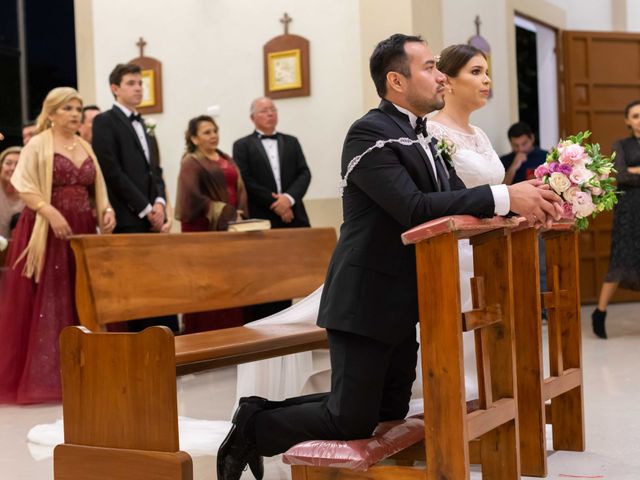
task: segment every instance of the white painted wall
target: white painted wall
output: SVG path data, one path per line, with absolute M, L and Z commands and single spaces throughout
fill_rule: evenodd
M 612 0 L 545 0 L 548 2 L 562 8 L 567 12 L 566 19 L 566 30 L 572 30 L 599 31 L 611 31 L 613 26 L 612 5 Z M 638 2 L 636 0 L 627 0 L 628 3 Z
M 467 43 L 468 39 L 476 34 L 476 27 L 474 22 L 476 15 L 480 15 L 481 21 L 480 33 L 489 43 L 491 47 L 491 76 L 493 84 L 493 96 L 489 101 L 487 105 L 473 114 L 471 121 L 486 132 L 499 155 L 510 151 L 506 131 L 511 123 L 509 81 L 509 69 L 511 65 L 506 46 L 508 42 L 508 28 L 514 28 L 507 19 L 505 0 L 466 0 L 462 1 L 443 1 L 444 46 L 460 43 Z
M 627 0 L 627 10 L 626 15 L 627 27 L 627 31 L 636 33 L 640 33 L 640 0 Z
M 108 86 L 108 75 L 115 64 L 132 59 L 138 55 L 135 43 L 140 35 L 148 42 L 145 54 L 163 61 L 164 113 L 151 116 L 158 122 L 157 132 L 166 179 L 171 198 L 175 198 L 176 181 L 184 145 L 183 134 L 189 119 L 206 111 L 209 105 L 220 105 L 221 148 L 230 153 L 233 141 L 251 132 L 253 126 L 249 118 L 250 101 L 263 94 L 263 73 L 262 46 L 271 38 L 284 32 L 279 21 L 285 11 L 293 18 L 289 31 L 310 39 L 311 61 L 311 96 L 277 101 L 280 119 L 279 130 L 298 136 L 313 175 L 307 198 L 337 197 L 338 193 L 340 155 L 344 136 L 351 122 L 361 114 L 361 74 L 358 3 L 354 1 L 332 0 L 272 0 L 268 2 L 227 0 L 190 0 L 183 2 L 167 0 L 93 0 L 93 21 L 97 103 L 103 108 L 110 108 L 112 99 Z M 153 11 L 153 21 L 148 20 Z

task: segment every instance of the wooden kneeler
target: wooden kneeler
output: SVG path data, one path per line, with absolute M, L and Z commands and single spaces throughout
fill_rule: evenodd
M 416 243 L 416 256 L 420 315 L 425 418 L 426 476 L 428 480 L 453 479 L 468 479 L 470 475 L 469 442 L 478 439 L 478 460 L 482 465 L 483 479 L 520 479 L 513 315 L 513 293 L 510 228 L 515 223 L 499 218 L 482 221 L 472 217 L 460 216 L 442 219 L 417 228 L 403 235 L 404 243 Z M 466 413 L 462 330 L 475 330 L 480 409 Z M 474 249 L 474 309 L 463 314 L 461 327 L 458 249 L 458 239 L 469 238 Z
M 500 218 L 482 220 L 467 216 L 453 216 L 426 223 L 403 234 L 404 244 L 415 244 L 417 265 L 424 401 L 424 440 L 388 458 L 396 464 L 375 464 L 365 471 L 322 466 L 322 462 L 292 465 L 292 480 L 350 479 L 381 479 L 464 480 L 470 478 L 470 462 L 481 463 L 483 478 L 487 480 L 511 480 L 520 478 L 513 316 L 513 297 L 510 230 L 518 221 Z M 480 389 L 479 408 L 468 413 L 465 397 L 464 369 L 462 331 L 475 330 Z M 475 277 L 473 282 L 474 310 L 460 314 L 458 239 L 469 238 L 474 248 Z M 417 460 L 426 461 L 426 467 L 414 466 Z
M 515 292 L 514 296 L 516 339 L 519 422 L 521 465 L 522 475 L 542 477 L 547 476 L 545 423 L 551 423 L 553 427 L 553 450 L 584 451 L 585 447 L 582 376 L 578 254 L 578 236 L 571 224 L 556 224 L 542 234 L 545 243 L 548 291 L 540 294 L 539 278 L 538 231 L 526 226 L 512 233 L 512 237 Z M 546 378 L 543 371 L 541 313 L 542 304 L 547 309 L 549 338 L 550 376 Z M 547 401 L 551 401 L 549 409 L 544 408 Z

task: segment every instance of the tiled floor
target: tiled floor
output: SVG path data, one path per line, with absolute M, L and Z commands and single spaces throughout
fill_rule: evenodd
M 583 453 L 563 452 L 550 452 L 548 479 L 597 478 L 621 480 L 640 480 L 640 304 L 615 304 L 610 307 L 607 327 L 610 338 L 606 341 L 596 339 L 591 333 L 589 315 L 592 307 L 583 307 L 583 356 L 584 360 L 587 451 Z M 0 407 L 0 479 L 25 480 L 48 480 L 53 478 L 52 470 L 51 449 L 27 444 L 26 434 L 35 424 L 52 422 L 61 417 L 61 408 L 57 406 L 6 407 Z M 195 418 L 227 420 L 231 413 L 235 396 L 235 368 L 228 368 L 203 374 L 182 377 L 179 382 L 180 414 Z M 195 479 L 215 478 L 214 458 L 211 454 L 194 458 Z M 265 479 L 270 480 L 290 479 L 288 469 L 276 458 L 267 462 Z M 472 479 L 482 478 L 478 468 L 474 468 Z M 248 471 L 242 478 L 251 479 Z

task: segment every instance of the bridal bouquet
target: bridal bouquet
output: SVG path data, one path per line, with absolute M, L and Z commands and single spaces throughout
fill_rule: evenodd
M 602 155 L 599 144 L 589 144 L 583 142 L 591 135 L 591 131 L 585 131 L 561 141 L 557 146 L 552 149 L 547 156 L 546 161 L 535 170 L 535 176 L 550 186 L 553 191 L 560 195 L 563 201 L 564 218 L 574 220 L 578 230 L 585 230 L 589 224 L 589 216 L 594 217 L 599 213 L 606 210 L 611 210 L 617 202 L 615 180 L 609 176 L 615 172 L 613 165 L 615 153 L 610 157 Z

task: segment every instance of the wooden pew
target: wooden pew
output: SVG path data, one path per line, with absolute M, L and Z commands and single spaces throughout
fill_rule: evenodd
M 553 427 L 553 450 L 584 451 L 585 447 L 579 285 L 578 260 L 578 234 L 571 224 L 555 224 L 552 228 L 541 233 L 545 243 L 548 291 L 541 294 L 539 280 L 538 231 L 526 226 L 512 233 L 514 276 L 515 290 L 515 316 L 517 363 L 518 401 L 520 428 L 521 467 L 523 475 L 542 477 L 547 476 L 545 423 L 551 423 Z M 551 376 L 545 378 L 543 367 L 541 311 L 542 304 L 547 308 Z
M 483 479 L 511 480 L 520 478 L 514 332 L 513 278 L 510 229 L 519 225 L 517 220 L 497 218 L 486 220 L 465 216 L 453 216 L 429 222 L 403 234 L 404 244 L 415 244 L 417 265 L 424 403 L 424 440 L 391 457 L 397 465 L 376 464 L 363 471 L 330 466 L 333 459 L 317 457 L 296 461 L 290 451 L 284 455 L 292 465 L 292 480 L 367 479 L 465 480 L 470 478 L 470 461 L 482 464 Z M 471 330 L 475 332 L 479 382 L 479 408 L 468 413 L 465 392 L 462 332 Z M 474 307 L 472 311 L 460 314 L 458 239 L 469 238 L 473 246 L 475 278 L 473 283 Z M 319 452 L 332 450 L 319 441 L 314 441 Z M 412 465 L 415 460 L 426 461 L 426 468 Z
M 312 324 L 245 326 L 175 337 L 166 327 L 152 327 L 141 333 L 102 333 L 109 323 L 164 314 L 191 312 L 234 307 L 306 296 L 322 284 L 337 239 L 333 229 L 290 229 L 244 233 L 200 233 L 176 235 L 152 235 L 78 236 L 70 241 L 76 257 L 76 301 L 82 327 L 68 327 L 61 335 L 61 357 L 65 443 L 56 447 L 54 454 L 54 476 L 56 480 L 148 478 L 174 480 L 189 480 L 193 477 L 191 457 L 179 450 L 176 389 L 176 375 L 326 347 L 326 333 Z

